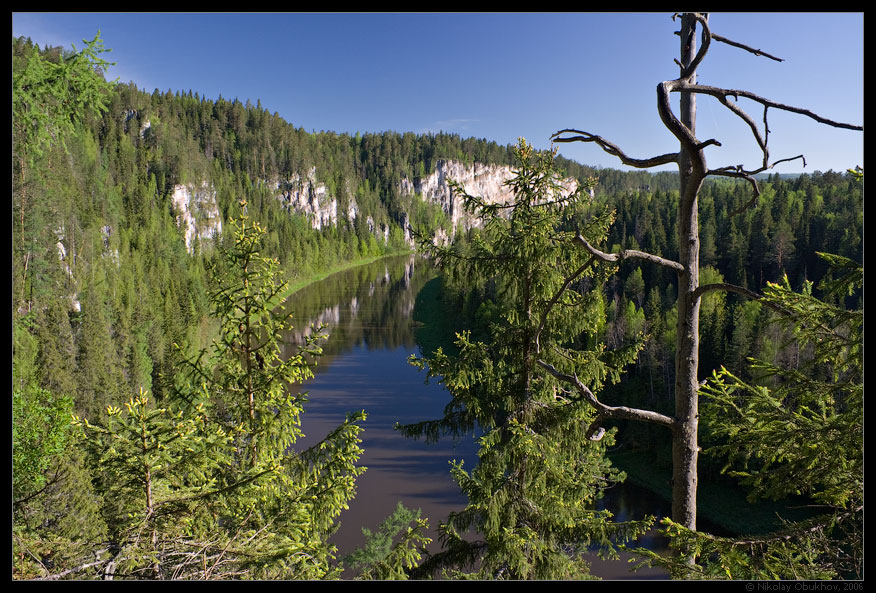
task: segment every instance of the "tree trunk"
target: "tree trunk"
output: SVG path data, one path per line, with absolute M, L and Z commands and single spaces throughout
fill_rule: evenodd
M 699 316 L 700 300 L 695 291 L 699 285 L 698 193 L 706 173 L 705 160 L 701 149 L 693 155 L 683 142 L 679 155 L 680 190 L 678 239 L 679 261 L 683 268 L 679 273 L 676 356 L 675 415 L 678 424 L 673 435 L 672 519 L 690 529 L 696 530 L 696 508 L 698 441 L 698 378 Z M 691 64 L 696 52 L 696 17 L 686 13 L 682 18 L 681 35 L 681 57 L 682 69 Z M 681 122 L 695 135 L 696 98 L 694 93 L 681 93 Z M 695 72 L 688 82 L 695 83 Z

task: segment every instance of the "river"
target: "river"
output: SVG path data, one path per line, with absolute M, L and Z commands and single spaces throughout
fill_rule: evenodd
M 362 435 L 364 454 L 359 462 L 369 469 L 357 480 L 357 495 L 340 519 L 341 525 L 333 540 L 342 556 L 364 543 L 361 527 L 375 531 L 381 520 L 391 514 L 399 501 L 411 509 L 420 509 L 433 528 L 452 511 L 463 508 L 466 502 L 449 473 L 449 460 L 462 459 L 470 469 L 477 459 L 475 439 L 443 440 L 433 444 L 406 438 L 393 429 L 396 421 L 402 424 L 440 418 L 450 397 L 441 385 L 425 382 L 425 374 L 406 362 L 411 354 L 419 355 L 412 315 L 417 294 L 436 274 L 426 262 L 411 256 L 388 258 L 341 272 L 294 293 L 287 302 L 287 309 L 295 313 L 289 339 L 300 340 L 312 324 L 324 324 L 329 335 L 315 370 L 315 377 L 304 386 L 310 397 L 301 421 L 305 436 L 297 446 L 306 447 L 321 439 L 344 419 L 346 412 L 364 409 L 368 415 Z M 639 518 L 645 515 L 666 516 L 670 505 L 647 491 L 627 483 L 610 490 L 601 502 L 621 520 Z M 666 578 L 666 573 L 652 568 L 631 572 L 625 559 L 607 562 L 593 556 L 592 573 L 605 579 L 643 579 Z M 659 536 L 648 535 L 640 542 L 651 549 L 664 550 L 667 543 Z M 439 544 L 435 540 L 429 549 L 436 552 Z M 437 541 L 434 530 L 429 535 Z

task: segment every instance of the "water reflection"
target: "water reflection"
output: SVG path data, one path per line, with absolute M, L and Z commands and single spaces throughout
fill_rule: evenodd
M 373 350 L 415 347 L 414 330 L 411 320 L 416 295 L 425 283 L 436 275 L 428 263 L 413 256 L 389 258 L 341 272 L 304 288 L 293 295 L 287 302 L 287 308 L 294 313 L 293 322 L 295 326 L 286 337 L 292 343 L 300 343 L 313 331 L 312 326 L 325 325 L 332 339 L 322 344 L 325 354 L 320 360 L 320 364 L 328 364 L 337 355 L 354 347 L 364 345 Z
M 365 542 L 360 529 L 364 526 L 374 531 L 382 519 L 391 514 L 400 500 L 408 508 L 420 508 L 433 528 L 452 511 L 462 509 L 467 502 L 450 476 L 449 460 L 461 459 L 471 468 L 477 459 L 474 438 L 428 444 L 403 437 L 392 428 L 396 422 L 409 423 L 441 417 L 449 396 L 441 386 L 423 381 L 425 375 L 407 363 L 408 356 L 418 353 L 412 314 L 417 293 L 436 274 L 426 261 L 408 256 L 386 259 L 334 275 L 293 295 L 286 304 L 293 313 L 295 326 L 286 339 L 300 343 L 311 331 L 310 324 L 325 324 L 329 336 L 315 371 L 315 377 L 304 386 L 310 395 L 301 423 L 306 436 L 297 446 L 311 446 L 344 420 L 345 412 L 363 409 L 369 414 L 362 434 L 364 453 L 360 462 L 369 469 L 357 481 L 357 495 L 341 518 L 341 526 L 333 540 L 343 555 Z M 666 515 L 670 510 L 646 491 L 627 484 L 611 489 L 601 503 L 614 512 L 618 520 L 640 518 L 645 514 Z M 662 571 L 646 570 L 631 574 L 625 558 L 619 561 L 602 561 L 594 557 L 592 572 L 604 578 L 666 578 Z M 664 541 L 653 538 L 641 542 L 652 549 L 666 548 Z M 430 548 L 438 551 L 437 540 Z
M 405 438 L 393 429 L 396 422 L 409 423 L 440 416 L 447 401 L 447 392 L 437 384 L 425 384 L 423 374 L 406 362 L 410 354 L 419 354 L 416 344 L 412 316 L 416 296 L 425 283 L 436 275 L 427 261 L 406 256 L 386 259 L 333 275 L 294 294 L 286 304 L 293 313 L 295 326 L 287 337 L 288 342 L 299 343 L 312 332 L 311 325 L 325 324 L 329 339 L 322 343 L 324 354 L 318 361 L 314 378 L 304 386 L 310 396 L 301 423 L 306 436 L 298 445 L 305 448 L 322 438 L 342 421 L 346 412 L 363 409 L 369 414 L 362 434 L 364 453 L 360 462 L 369 469 L 357 480 L 357 495 L 341 518 L 341 526 L 333 540 L 343 555 L 364 542 L 360 527 L 376 528 L 381 520 L 393 512 L 398 501 L 413 509 L 420 508 L 433 527 L 451 511 L 462 508 L 466 501 L 449 474 L 449 460 L 464 459 L 468 465 L 476 459 L 474 442 L 470 439 L 432 444 Z

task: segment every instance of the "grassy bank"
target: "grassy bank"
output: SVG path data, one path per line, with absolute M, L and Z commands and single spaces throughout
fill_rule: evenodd
M 812 510 L 805 507 L 806 499 L 778 501 L 761 500 L 751 504 L 746 498 L 747 492 L 744 488 L 730 484 L 703 481 L 698 484 L 697 501 L 698 517 L 704 519 L 733 534 L 742 535 L 762 535 L 781 528 L 782 524 L 780 517 L 792 521 L 804 519 L 813 516 Z M 649 490 L 667 501 L 671 501 L 671 471 L 652 462 L 647 453 L 625 451 L 609 453 L 609 457 L 615 465 L 627 473 L 627 480 Z
M 339 272 L 371 263 L 385 258 L 411 254 L 413 252 L 407 251 L 400 251 L 383 255 L 365 258 L 361 258 L 333 266 L 327 269 L 304 278 L 300 278 L 290 282 L 288 288 L 282 295 L 282 299 L 285 299 L 293 294 L 309 285 L 313 284 Z

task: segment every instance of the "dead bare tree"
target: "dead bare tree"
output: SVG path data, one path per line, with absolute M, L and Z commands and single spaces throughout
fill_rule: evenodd
M 724 43 L 773 60 L 783 61 L 762 51 L 711 33 L 707 14 L 687 13 L 680 16 L 681 59 L 676 61 L 680 68 L 680 77 L 657 84 L 657 110 L 664 125 L 679 140 L 679 151 L 644 159 L 632 158 L 614 144 L 595 134 L 575 129 L 563 129 L 552 136 L 553 142 L 592 142 L 627 165 L 638 168 L 648 168 L 677 162 L 680 178 L 680 195 L 678 217 L 679 260 L 674 261 L 635 250 L 626 250 L 612 254 L 603 253 L 579 236 L 576 244 L 604 262 L 615 264 L 626 259 L 641 259 L 676 270 L 678 276 L 675 409 L 673 417 L 646 410 L 604 404 L 573 374 L 564 373 L 540 360 L 541 366 L 556 377 L 566 382 L 598 411 L 597 419 L 588 434 L 595 438 L 603 432 L 598 425 L 603 419 L 629 419 L 655 423 L 668 427 L 672 434 L 672 520 L 692 530 L 696 530 L 696 511 L 698 440 L 698 391 L 699 312 L 702 295 L 713 290 L 727 290 L 758 299 L 757 293 L 729 284 L 699 285 L 699 261 L 698 194 L 706 176 L 722 176 L 744 179 L 753 187 L 753 197 L 737 213 L 755 204 L 759 193 L 755 175 L 783 162 L 804 158 L 803 154 L 769 163 L 767 110 L 774 109 L 801 114 L 829 126 L 862 131 L 863 127 L 829 120 L 808 110 L 775 102 L 747 91 L 696 84 L 697 70 L 713 41 Z M 742 165 L 708 168 L 703 149 L 709 146 L 722 146 L 716 138 L 701 141 L 696 138 L 696 98 L 699 93 L 713 97 L 747 124 L 762 154 L 762 162 L 754 169 L 747 169 Z M 762 128 L 735 102 L 741 97 L 763 107 Z M 670 95 L 680 92 L 680 117 L 676 117 L 670 106 Z M 698 23 L 701 29 L 701 45 L 696 50 L 696 31 Z

